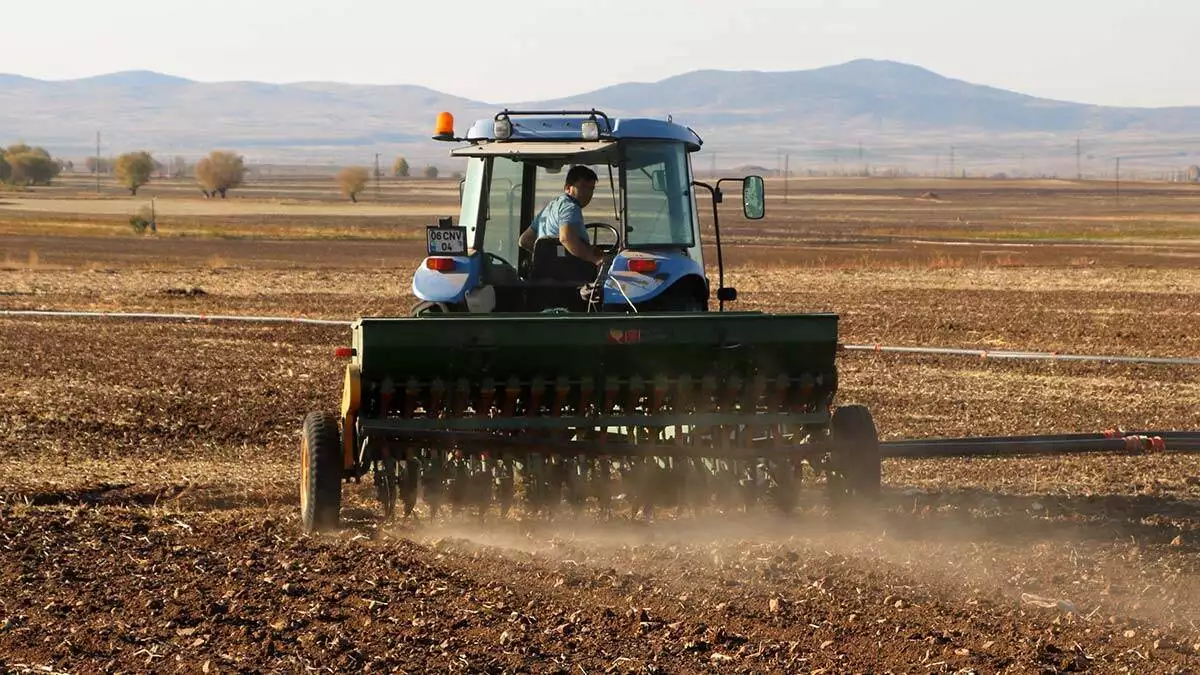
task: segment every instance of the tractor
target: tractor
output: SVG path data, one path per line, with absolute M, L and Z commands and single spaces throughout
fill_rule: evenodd
M 823 482 L 834 504 L 871 500 L 881 489 L 879 438 L 870 412 L 862 405 L 835 406 L 839 317 L 832 313 L 725 312 L 738 294 L 725 284 L 718 212 L 725 182 L 740 184 L 743 217 L 753 221 L 765 217 L 765 185 L 761 176 L 723 178 L 710 184 L 694 179 L 690 156 L 703 146 L 698 133 L 669 119 L 612 117 L 599 110 L 505 111 L 475 122 L 461 138 L 449 113 L 439 114 L 434 139 L 458 144 L 449 155 L 466 160 L 458 218 L 442 218 L 426 228 L 426 256 L 413 275 L 412 290 L 418 301 L 407 317 L 361 317 L 351 326 L 351 345 L 336 350 L 346 363 L 340 410 L 308 413 L 301 428 L 301 529 L 316 532 L 338 528 L 343 483 L 371 474 L 385 517 L 411 516 L 422 499 L 432 518 L 443 509 L 507 516 L 515 505 L 528 515 L 557 513 L 565 503 L 577 514 L 589 508 L 608 518 L 627 508 L 631 517 L 653 517 L 655 510 L 744 509 L 760 503 L 791 512 L 806 473 Z M 573 257 L 557 238 L 539 238 L 528 251 L 518 243 L 540 207 L 563 190 L 563 172 L 576 165 L 591 166 L 599 178 L 585 224 L 592 244 L 605 253 L 599 266 Z M 714 295 L 703 253 L 698 192 L 711 201 L 717 281 Z

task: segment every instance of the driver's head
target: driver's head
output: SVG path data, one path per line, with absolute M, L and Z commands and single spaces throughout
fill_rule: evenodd
M 565 179 L 565 191 L 578 201 L 582 207 L 586 207 L 591 201 L 598 178 L 596 173 L 587 166 L 578 165 L 572 167 L 568 172 Z

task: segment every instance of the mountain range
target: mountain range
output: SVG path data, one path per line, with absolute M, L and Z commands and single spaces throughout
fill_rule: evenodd
M 203 83 L 148 71 L 130 71 L 66 81 L 46 81 L 0 73 L 0 143 L 25 141 L 67 158 L 94 156 L 96 132 L 100 132 L 102 156 L 146 148 L 157 156 L 196 157 L 216 148 L 237 150 L 252 163 L 369 164 L 376 155 L 405 154 L 412 162 L 448 164 L 446 146 L 430 141 L 434 117 L 441 110 L 453 111 L 460 126 L 504 108 L 599 108 L 612 115 L 669 116 L 696 129 L 706 141 L 707 159 L 716 164 L 755 163 L 775 167 L 786 154 L 793 167 L 871 167 L 916 170 L 949 169 L 954 158 L 962 170 L 1003 170 L 1064 171 L 1086 161 L 1100 168 L 1117 155 L 1129 166 L 1174 168 L 1196 162 L 1200 149 L 1200 107 L 1120 108 L 1045 99 L 945 77 L 917 66 L 889 61 L 859 60 L 821 68 L 783 72 L 700 70 L 649 83 L 626 83 L 551 100 L 487 103 L 413 85 L 356 85 L 320 82 L 273 84 L 254 82 Z

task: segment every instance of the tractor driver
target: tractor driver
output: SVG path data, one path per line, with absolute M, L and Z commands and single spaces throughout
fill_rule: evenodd
M 591 201 L 598 178 L 594 170 L 578 164 L 568 171 L 565 179 L 564 192 L 553 199 L 536 215 L 531 224 L 522 234 L 519 241 L 521 247 L 532 252 L 537 239 L 545 237 L 558 238 L 567 252 L 577 258 L 598 265 L 604 260 L 603 255 L 589 243 L 582 211 Z

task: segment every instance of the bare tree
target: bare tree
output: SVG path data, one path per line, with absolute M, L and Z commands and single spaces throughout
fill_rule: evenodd
M 5 158 L 2 152 L 0 155 L 0 183 L 7 182 L 11 176 L 12 168 Z
M 435 179 L 439 176 L 439 171 L 437 167 L 432 165 L 426 166 L 423 170 L 423 174 L 425 178 L 431 179 Z
M 242 184 L 245 176 L 244 158 L 229 151 L 214 151 L 199 161 L 195 167 L 195 174 L 198 181 L 207 197 L 218 193 L 224 200 L 228 189 L 236 188 Z
M 139 151 L 120 155 L 115 161 L 114 168 L 118 182 L 130 190 L 132 195 L 136 196 L 137 189 L 149 182 L 158 164 L 148 152 Z
M 364 190 L 370 178 L 368 168 L 356 166 L 343 168 L 336 177 L 342 194 L 349 197 L 352 202 L 357 202 L 356 196 Z
M 1200 182 L 1200 166 L 1196 165 L 1190 165 L 1187 170 L 1187 177 L 1189 181 L 1194 182 Z

